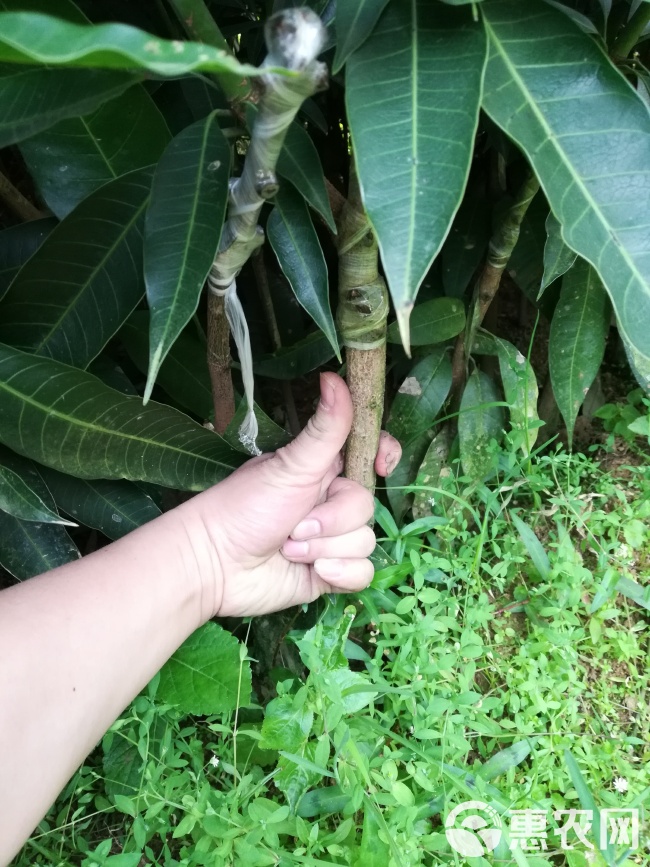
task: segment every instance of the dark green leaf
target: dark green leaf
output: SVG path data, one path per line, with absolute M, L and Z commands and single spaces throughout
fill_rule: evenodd
M 402 384 L 393 402 L 386 426 L 387 430 L 401 442 L 403 449 L 400 461 L 391 475 L 388 485 L 388 494 L 391 505 L 396 515 L 401 518 L 409 506 L 411 497 L 398 488 L 413 483 L 433 436 L 429 431 L 448 395 L 451 384 L 451 361 L 442 346 L 437 351 L 419 361 Z
M 201 490 L 224 478 L 241 460 L 242 456 L 233 451 L 217 434 L 209 432 L 178 411 L 159 404 L 143 406 L 139 398 L 126 396 L 106 386 L 90 374 L 51 360 L 28 355 L 6 346 L 0 346 L 0 440 L 14 450 L 46 465 L 82 478 L 124 478 L 144 481 L 185 490 Z
M 161 670 L 157 696 L 162 701 L 175 705 L 182 713 L 204 715 L 224 712 L 248 704 L 251 694 L 251 675 L 249 661 L 240 661 L 240 643 L 234 636 L 215 623 L 208 622 L 193 633 L 173 655 Z
M 138 302 L 143 292 L 141 267 L 142 257 L 141 219 L 148 200 L 151 177 L 150 170 L 138 170 L 115 180 L 99 189 L 76 208 L 50 235 L 17 275 L 3 302 L 3 316 L 0 325 L 0 339 L 22 349 L 81 367 L 86 367 L 121 326 Z
M 281 153 L 278 160 L 277 170 L 280 175 L 291 182 L 312 208 L 322 216 L 331 231 L 336 232 L 336 228 L 330 205 L 319 155 L 309 134 L 297 121 L 289 126 Z
M 111 539 L 118 539 L 161 514 L 160 510 L 146 493 L 133 483 L 121 480 L 99 480 L 89 481 L 80 479 L 43 467 L 41 472 L 59 508 L 83 524 L 98 530 Z
M 504 422 L 502 406 L 493 405 L 501 399 L 496 387 L 490 377 L 476 369 L 468 379 L 461 402 L 458 424 L 460 454 L 463 471 L 473 480 L 483 480 L 496 465 L 497 457 L 491 447 L 491 441 L 499 438 L 503 430 Z
M 25 521 L 66 525 L 71 523 L 60 517 L 35 466 L 28 460 L 12 452 L 4 446 L 0 446 L 0 510 Z
M 228 197 L 228 184 L 230 172 L 230 148 L 218 125 L 217 117 L 214 113 L 182 131 L 168 146 L 155 171 L 149 208 L 146 215 L 144 253 L 146 292 L 151 313 L 150 332 L 150 358 L 145 400 L 149 398 L 161 364 L 176 339 L 196 311 L 201 291 L 219 245 Z
M 0 511 L 0 565 L 17 579 L 24 580 L 79 558 L 80 554 L 64 528 L 60 525 L 37 523 L 16 518 Z
M 537 410 L 538 388 L 535 372 L 527 358 L 509 342 L 499 337 L 494 337 L 505 398 L 509 406 L 510 419 L 512 430 L 522 438 L 516 441 L 517 446 L 522 448 L 524 454 L 529 454 L 536 442 L 539 431 L 539 418 Z
M 294 190 L 282 189 L 275 200 L 275 206 L 268 220 L 267 229 L 269 240 L 279 260 L 281 267 L 291 286 L 297 299 L 328 339 L 339 359 L 339 344 L 330 305 L 327 268 L 319 240 L 312 224 L 309 212 L 302 198 Z
M 338 2 L 336 9 L 336 49 L 333 67 L 335 73 L 341 69 L 350 55 L 369 37 L 388 1 L 389 0 L 357 0 L 357 2 Z
M 157 377 L 157 383 L 179 405 L 203 419 L 209 419 L 213 411 L 212 395 L 207 362 L 207 348 L 189 327 L 181 333 L 164 360 Z M 129 317 L 120 334 L 127 351 L 135 365 L 146 375 L 148 369 L 149 349 L 148 335 L 150 315 L 147 310 L 137 310 Z
M 346 76 L 348 114 L 363 199 L 377 236 L 391 294 L 396 307 L 404 341 L 408 344 L 408 317 L 420 285 L 445 238 L 465 188 L 478 118 L 482 75 L 486 57 L 486 39 L 482 26 L 473 21 L 470 9 L 452 9 L 428 0 L 414 0 L 410 3 L 392 0 L 368 41 L 348 59 Z
M 445 293 L 450 297 L 462 298 L 473 275 L 485 254 L 491 231 L 490 205 L 482 185 L 472 183 L 471 177 L 466 193 L 441 252 L 442 272 L 442 280 Z
M 620 331 L 634 360 L 636 372 L 645 388 L 650 387 L 650 261 L 647 251 L 647 204 L 650 194 L 650 161 L 647 144 L 650 137 L 650 112 L 636 93 L 605 56 L 599 46 L 557 10 L 538 0 L 528 0 L 524 17 L 518 0 L 495 0 L 482 6 L 490 41 L 490 58 L 486 74 L 484 104 L 489 115 L 522 147 L 536 171 L 552 209 L 561 224 L 563 241 L 597 269 L 616 309 Z
M 21 152 L 44 201 L 61 220 L 81 201 L 102 185 L 130 171 L 156 163 L 170 137 L 165 121 L 144 87 L 138 85 L 106 103 L 90 115 L 66 119 L 21 144 Z
M 549 369 L 554 396 L 567 427 L 568 438 L 571 443 L 576 418 L 583 401 L 597 374 L 604 355 L 606 339 L 610 321 L 610 309 L 605 289 L 595 270 L 581 258 L 563 278 L 561 293 L 552 320 L 549 341 Z
M 443 425 L 431 441 L 417 472 L 416 482 L 424 488 L 414 493 L 413 508 L 413 514 L 415 518 L 432 515 L 432 507 L 435 500 L 435 494 L 425 488 L 437 486 L 443 467 L 448 465 L 449 454 L 451 449 L 451 432 L 448 425 Z
M 615 867 L 617 862 L 613 845 L 609 841 L 609 834 L 605 834 L 606 844 L 604 848 L 600 848 L 601 832 L 601 823 L 600 812 L 593 796 L 576 760 L 569 750 L 565 748 L 564 753 L 565 764 L 574 787 L 578 795 L 582 808 L 589 811 L 593 818 L 593 837 L 608 866 Z
M 547 238 L 544 250 L 544 272 L 541 285 L 540 294 L 556 279 L 568 271 L 576 261 L 576 254 L 563 242 L 561 234 L 561 225 L 550 211 L 546 221 Z
M 94 110 L 104 102 L 117 96 L 137 81 L 133 74 L 117 71 L 62 69 L 52 69 L 0 63 L 0 104 L 4 108 L 0 117 L 0 148 L 18 142 L 49 128 L 63 119 L 85 114 Z
M 114 389 L 126 395 L 135 395 L 138 393 L 136 389 L 121 367 L 108 356 L 102 354 L 93 360 L 87 368 L 88 372 L 99 378 L 104 383 Z
M 266 376 L 277 379 L 293 379 L 304 375 L 330 360 L 334 355 L 334 351 L 327 337 L 322 332 L 318 331 L 309 335 L 292 346 L 283 348 L 274 353 L 258 357 L 254 361 L 254 370 L 257 375 Z
M 258 448 L 264 453 L 271 452 L 285 445 L 291 440 L 291 436 L 271 419 L 256 403 L 255 412 L 259 429 L 256 441 Z M 234 417 L 223 434 L 223 439 L 234 449 L 250 457 L 250 451 L 240 440 L 239 431 L 248 410 L 246 399 L 241 399 L 238 404 Z
M 242 77 L 261 74 L 269 70 L 241 64 L 229 53 L 206 44 L 165 40 L 126 24 L 116 23 L 87 25 L 71 23 L 43 14 L 24 12 L 0 13 L 0 61 L 28 63 L 33 62 L 50 66 L 72 66 L 145 70 L 164 76 L 177 77 L 195 71 L 235 74 Z
M 412 311 L 410 322 L 410 330 L 411 345 L 420 346 L 441 343 L 459 334 L 465 326 L 465 312 L 462 302 L 453 298 L 436 298 L 418 305 Z M 398 322 L 390 324 L 387 333 L 387 340 L 391 343 L 401 343 Z
M 0 298 L 3 296 L 19 269 L 34 253 L 57 224 L 57 220 L 53 218 L 44 218 L 23 223 L 4 230 L 0 232 Z
M 393 401 L 386 428 L 391 434 L 404 443 L 408 442 L 430 428 L 448 395 L 451 384 L 451 365 L 448 354 L 442 346 L 436 351 L 417 362 L 400 387 Z
M 545 222 L 549 214 L 547 202 L 542 194 L 538 193 L 533 199 L 521 224 L 518 240 L 507 264 L 509 274 L 531 303 L 535 303 L 540 294 L 540 289 L 544 266 Z

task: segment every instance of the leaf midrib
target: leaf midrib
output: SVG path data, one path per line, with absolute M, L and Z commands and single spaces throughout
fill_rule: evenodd
M 642 287 L 646 288 L 646 282 L 642 274 L 638 271 L 635 261 L 628 256 L 627 250 L 620 240 L 619 235 L 607 221 L 588 190 L 559 143 L 544 115 L 538 107 L 530 91 L 519 74 L 515 65 L 511 63 L 508 56 L 490 24 L 485 11 L 482 12 L 486 28 L 495 47 L 514 82 L 518 85 L 528 104 L 547 136 L 547 140 L 552 146 L 580 189 L 587 203 L 592 208 L 605 232 L 609 236 L 608 245 L 616 238 L 614 245 L 617 249 Z M 619 327 L 631 345 L 635 345 L 631 340 L 626 330 L 621 316 L 616 315 Z M 569 247 L 564 234 L 564 227 L 561 223 L 561 238 Z M 547 191 L 542 178 L 539 179 L 546 195 Z M 595 267 L 595 263 L 590 263 Z

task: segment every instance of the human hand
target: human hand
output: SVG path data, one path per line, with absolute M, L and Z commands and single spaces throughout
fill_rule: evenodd
M 353 409 L 349 392 L 341 377 L 328 373 L 321 375 L 321 399 L 314 416 L 295 441 L 274 453 L 250 460 L 221 483 L 185 504 L 197 510 L 209 553 L 197 555 L 219 573 L 211 616 L 240 616 L 267 613 L 316 599 L 323 593 L 360 591 L 371 582 L 374 570 L 368 558 L 375 546 L 375 536 L 367 523 L 373 513 L 373 497 L 363 486 L 339 476 L 343 466 L 341 451 L 351 428 Z M 382 432 L 375 467 L 377 474 L 387 476 L 400 460 L 401 447 L 395 439 Z

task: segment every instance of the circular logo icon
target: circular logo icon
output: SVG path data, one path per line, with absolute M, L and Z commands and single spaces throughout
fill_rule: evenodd
M 454 850 L 465 857 L 478 857 L 494 850 L 500 841 L 502 833 L 501 829 L 502 823 L 499 815 L 494 808 L 482 801 L 472 800 L 458 805 L 450 812 L 445 821 L 445 832 L 447 839 Z

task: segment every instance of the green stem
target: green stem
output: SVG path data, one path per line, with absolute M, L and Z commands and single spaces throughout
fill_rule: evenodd
M 374 463 L 378 445 L 384 406 L 386 354 L 386 326 L 389 307 L 387 287 L 378 270 L 378 245 L 363 206 L 357 178 L 352 165 L 349 187 L 349 195 L 338 223 L 339 285 L 339 303 L 337 313 L 337 323 L 346 349 L 347 381 L 351 393 L 354 411 L 352 428 L 347 442 L 345 472 L 348 477 L 374 492 L 375 482 Z
M 231 54 L 232 52 L 230 47 L 203 0 L 169 0 L 170 4 L 174 10 L 185 31 L 191 39 L 208 44 Z M 247 100 L 252 95 L 252 87 L 250 79 L 242 79 L 235 75 L 228 73 L 220 73 L 215 75 L 223 91 L 230 102 L 237 103 Z
M 643 3 L 631 17 L 614 43 L 611 50 L 612 57 L 617 60 L 625 59 L 630 53 L 639 40 L 645 28 L 650 21 L 650 3 Z

